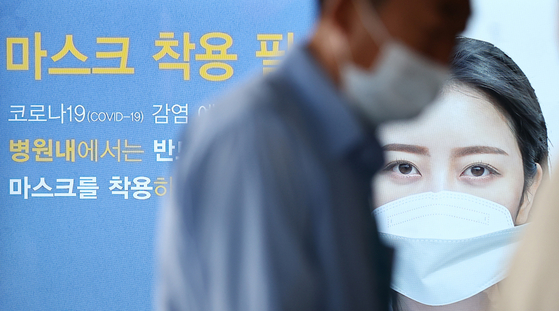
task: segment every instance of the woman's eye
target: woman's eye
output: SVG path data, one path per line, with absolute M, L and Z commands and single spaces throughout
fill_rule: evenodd
M 466 169 L 463 173 L 463 175 L 473 177 L 483 177 L 487 176 L 491 174 L 495 174 L 497 172 L 496 171 L 488 167 L 481 165 L 475 165 Z
M 418 174 L 420 173 L 418 171 L 412 164 L 408 163 L 398 163 L 393 166 L 392 169 L 393 172 L 405 175 Z
M 400 164 L 396 166 L 399 172 L 406 175 L 411 173 L 414 167 L 409 164 Z
M 474 166 L 476 167 L 472 167 L 470 170 L 473 176 L 479 177 L 484 175 L 486 171 L 487 170 L 483 167 L 479 166 Z

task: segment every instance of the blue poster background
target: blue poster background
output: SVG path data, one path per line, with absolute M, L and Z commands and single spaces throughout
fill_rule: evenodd
M 2 1 L 0 4 L 0 187 L 0 310 L 149 310 L 152 306 L 154 282 L 156 221 L 158 207 L 173 189 L 170 168 L 179 154 L 178 135 L 208 109 L 207 101 L 224 90 L 273 68 L 282 55 L 257 57 L 257 51 L 286 51 L 292 39 L 295 43 L 303 41 L 311 29 L 316 10 L 314 1 L 212 0 L 100 1 Z M 232 40 L 226 54 L 236 55 L 236 60 L 221 57 L 218 51 L 208 52 L 214 55 L 203 59 L 208 47 L 227 44 L 228 38 Z M 157 40 L 178 42 L 170 47 L 179 57 L 167 53 L 158 60 L 154 58 L 162 49 Z M 199 71 L 203 66 L 212 63 L 218 67 L 204 71 L 224 81 L 211 81 Z M 160 69 L 160 63 L 176 64 L 180 69 Z M 70 43 L 80 52 L 73 55 L 71 47 L 65 55 L 63 46 Z M 118 73 L 103 73 L 99 68 L 123 69 Z M 225 79 L 223 67 L 232 69 L 232 76 Z M 186 49 L 190 57 L 185 57 L 185 32 L 190 38 Z M 148 189 L 132 189 L 144 181 Z M 189 66 L 190 77 L 185 81 L 184 68 Z M 183 140 L 182 148 L 189 144 Z

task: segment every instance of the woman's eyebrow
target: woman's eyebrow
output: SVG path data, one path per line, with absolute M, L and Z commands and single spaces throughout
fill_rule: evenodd
M 453 150 L 452 155 L 454 157 L 460 157 L 477 154 L 494 154 L 509 155 L 505 151 L 501 149 L 496 147 L 484 146 L 468 146 L 470 147 L 457 148 Z
M 428 156 L 430 156 L 428 148 L 420 146 L 415 145 L 401 144 L 387 144 L 382 147 L 384 151 L 397 151 L 410 153 Z

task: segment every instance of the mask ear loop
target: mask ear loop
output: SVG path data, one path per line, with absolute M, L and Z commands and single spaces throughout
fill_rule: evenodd
M 376 43 L 380 45 L 386 42 L 394 40 L 393 36 L 389 32 L 383 22 L 376 9 L 372 7 L 372 3 L 368 8 L 359 7 L 361 6 L 354 1 L 363 1 L 361 0 L 350 0 L 355 9 L 357 13 L 359 19 L 369 34 Z M 373 18 L 371 22 L 375 24 L 374 26 L 369 23 L 370 19 L 367 19 L 363 14 L 364 9 L 372 13 Z
M 367 9 L 362 7 L 354 1 L 361 1 L 359 0 L 351 0 L 351 3 L 356 11 L 359 19 L 369 34 L 372 38 L 377 44 L 386 42 L 394 40 L 386 28 L 380 17 L 374 8 L 371 7 Z M 365 9 L 372 13 L 374 21 L 373 21 L 376 25 L 373 27 L 369 24 L 360 9 Z M 352 63 L 354 62 L 354 58 L 349 44 L 344 45 L 348 47 L 343 55 L 345 59 L 348 59 Z M 332 36 L 328 36 L 328 40 L 329 44 L 334 51 L 336 51 L 336 44 L 337 43 L 333 42 Z M 343 67 L 338 58 L 334 57 L 338 70 L 341 73 Z M 380 42 L 377 40 L 381 39 Z
M 337 46 L 335 41 L 334 43 L 334 40 L 338 41 L 338 42 L 342 40 L 338 39 L 333 39 L 333 35 L 328 35 L 327 39 L 331 49 L 336 53 L 339 49 L 338 50 L 338 46 L 346 46 L 345 52 L 342 52 L 344 59 L 348 60 L 349 62 L 353 62 L 353 55 L 349 44 L 348 43 L 344 44 L 340 43 Z M 340 83 L 343 84 L 343 80 L 341 77 L 343 69 L 343 65 L 338 58 L 337 55 L 334 55 L 334 61 L 336 64 L 337 70 L 340 77 Z M 341 85 L 339 85 L 343 88 L 345 86 Z
M 342 91 L 347 87 L 344 82 L 343 73 L 344 70 L 343 65 L 338 58 L 334 55 L 334 61 L 338 69 L 339 79 L 339 88 L 342 90 L 341 94 L 350 104 L 349 106 L 351 110 L 356 110 L 355 105 L 350 103 L 354 102 L 348 95 L 348 94 Z M 348 47 L 345 51 L 344 55 L 345 59 L 349 60 L 350 66 L 356 67 L 353 63 L 353 55 L 349 44 L 339 44 Z M 333 42 L 333 36 L 329 35 L 327 40 L 333 51 L 337 51 L 336 47 L 337 47 L 335 42 Z M 355 115 L 361 124 L 369 124 L 363 119 L 365 119 L 358 110 Z M 372 180 L 371 183 L 372 186 Z

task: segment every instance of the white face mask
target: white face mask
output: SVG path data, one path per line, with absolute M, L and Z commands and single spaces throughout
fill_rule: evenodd
M 379 44 L 383 43 L 376 64 L 368 69 L 362 69 L 350 63 L 341 68 L 342 87 L 355 109 L 364 115 L 374 126 L 383 122 L 400 119 L 408 119 L 416 116 L 426 107 L 433 102 L 449 77 L 449 72 L 447 68 L 428 59 L 411 50 L 405 45 L 392 38 L 386 29 L 374 10 L 367 10 L 374 13 L 372 22 L 376 25 L 370 25 L 368 20 L 361 15 L 362 10 L 357 7 L 360 18 L 373 40 Z
M 472 297 L 502 280 L 505 276 L 509 260 L 517 245 L 519 236 L 524 226 L 515 227 L 508 209 L 502 205 L 468 194 L 444 191 L 436 193 L 422 193 L 393 201 L 378 208 L 373 211 L 382 239 L 396 249 L 395 262 L 392 286 L 394 290 L 422 304 L 436 306 L 451 304 Z

